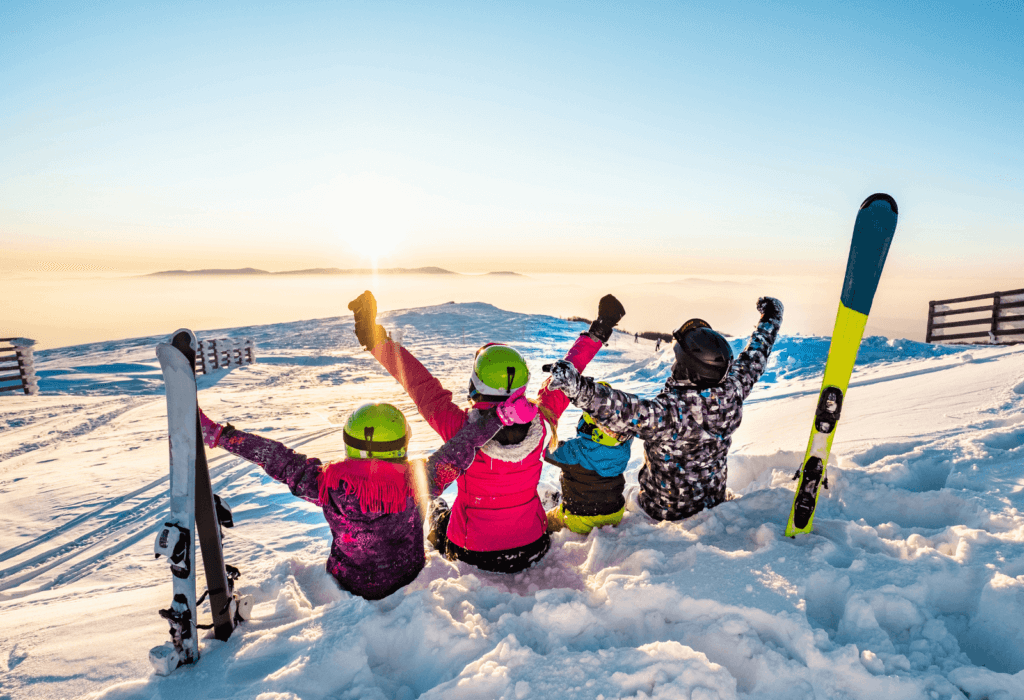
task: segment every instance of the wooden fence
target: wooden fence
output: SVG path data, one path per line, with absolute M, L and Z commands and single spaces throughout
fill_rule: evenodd
M 961 342 L 1007 344 L 1024 342 L 1024 288 L 1002 292 L 929 302 L 929 312 L 926 339 L 928 343 L 955 341 Z M 957 316 L 971 316 L 962 320 L 946 320 Z
M 0 393 L 16 391 L 22 391 L 27 395 L 38 394 L 38 386 L 34 368 L 33 351 L 34 340 L 23 338 L 0 338 Z
M 219 369 L 226 369 L 255 363 L 255 344 L 252 338 L 217 338 L 199 340 L 199 351 L 197 355 L 197 371 L 206 374 Z

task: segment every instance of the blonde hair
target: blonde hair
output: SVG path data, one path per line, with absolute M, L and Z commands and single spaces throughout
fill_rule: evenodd
M 549 443 L 549 449 L 554 449 L 558 446 L 557 431 L 557 419 L 552 411 L 534 400 L 530 402 L 536 405 L 543 421 L 547 424 L 550 430 L 551 437 Z

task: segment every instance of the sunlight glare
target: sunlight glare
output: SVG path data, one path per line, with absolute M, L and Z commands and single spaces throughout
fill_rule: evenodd
M 375 271 L 380 260 L 385 259 L 396 251 L 412 232 L 418 223 L 413 213 L 424 211 L 427 198 L 423 191 L 393 178 L 370 173 L 362 173 L 356 176 L 345 176 L 335 179 L 335 184 L 337 195 L 336 224 L 341 241 L 361 259 L 368 259 Z

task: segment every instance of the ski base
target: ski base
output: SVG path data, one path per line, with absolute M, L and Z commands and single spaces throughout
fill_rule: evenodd
M 784 535 L 790 537 L 812 530 L 817 501 L 822 487 L 828 488 L 826 470 L 832 444 L 870 310 L 896 226 L 898 211 L 896 203 L 889 195 L 878 193 L 867 198 L 862 204 L 855 224 L 839 306 L 811 431 L 803 462 L 795 477 L 798 484 Z
M 198 629 L 213 629 L 216 639 L 228 640 L 237 623 L 250 618 L 253 605 L 253 596 L 239 596 L 234 591 L 234 585 L 240 574 L 239 570 L 223 562 L 222 528 L 234 526 L 229 504 L 213 494 L 199 419 L 194 368 L 197 342 L 193 333 L 185 328 L 172 334 L 171 342 L 158 344 L 156 351 L 165 380 L 170 451 L 170 515 L 163 523 L 154 543 L 154 554 L 167 558 L 172 573 L 173 599 L 171 607 L 158 612 L 170 625 L 171 642 L 152 648 L 149 657 L 157 675 L 167 675 L 180 666 L 195 663 L 199 658 Z M 195 589 L 196 556 L 201 553 L 209 590 L 197 601 Z M 213 620 L 211 625 L 197 625 L 197 606 L 208 597 Z M 199 551 L 195 548 L 198 535 Z
M 175 344 L 160 343 L 156 351 L 164 379 L 167 409 L 170 467 L 169 513 L 157 534 L 153 550 L 156 557 L 167 557 L 172 581 L 172 603 L 168 609 L 160 611 L 160 615 L 170 624 L 170 643 L 155 648 L 149 656 L 157 674 L 165 674 L 182 665 L 194 663 L 199 657 L 196 617 L 195 567 L 195 507 L 194 500 L 196 437 L 194 425 L 197 419 L 196 388 L 193 365 L 178 345 L 195 345 L 193 334 L 183 330 L 173 336 Z

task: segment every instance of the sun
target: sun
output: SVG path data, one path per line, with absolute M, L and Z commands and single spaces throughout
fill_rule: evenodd
M 347 245 L 358 257 L 371 260 L 375 268 L 380 259 L 388 257 L 398 249 L 398 238 L 400 234 L 393 232 L 389 235 L 382 235 L 378 232 L 369 231 L 364 233 L 353 232 L 345 237 Z
M 334 182 L 337 189 L 337 225 L 341 242 L 360 258 L 370 260 L 376 269 L 378 261 L 397 252 L 415 226 L 413 212 L 417 210 L 415 192 L 410 193 L 409 188 L 392 179 L 363 173 L 359 176 L 340 178 Z

